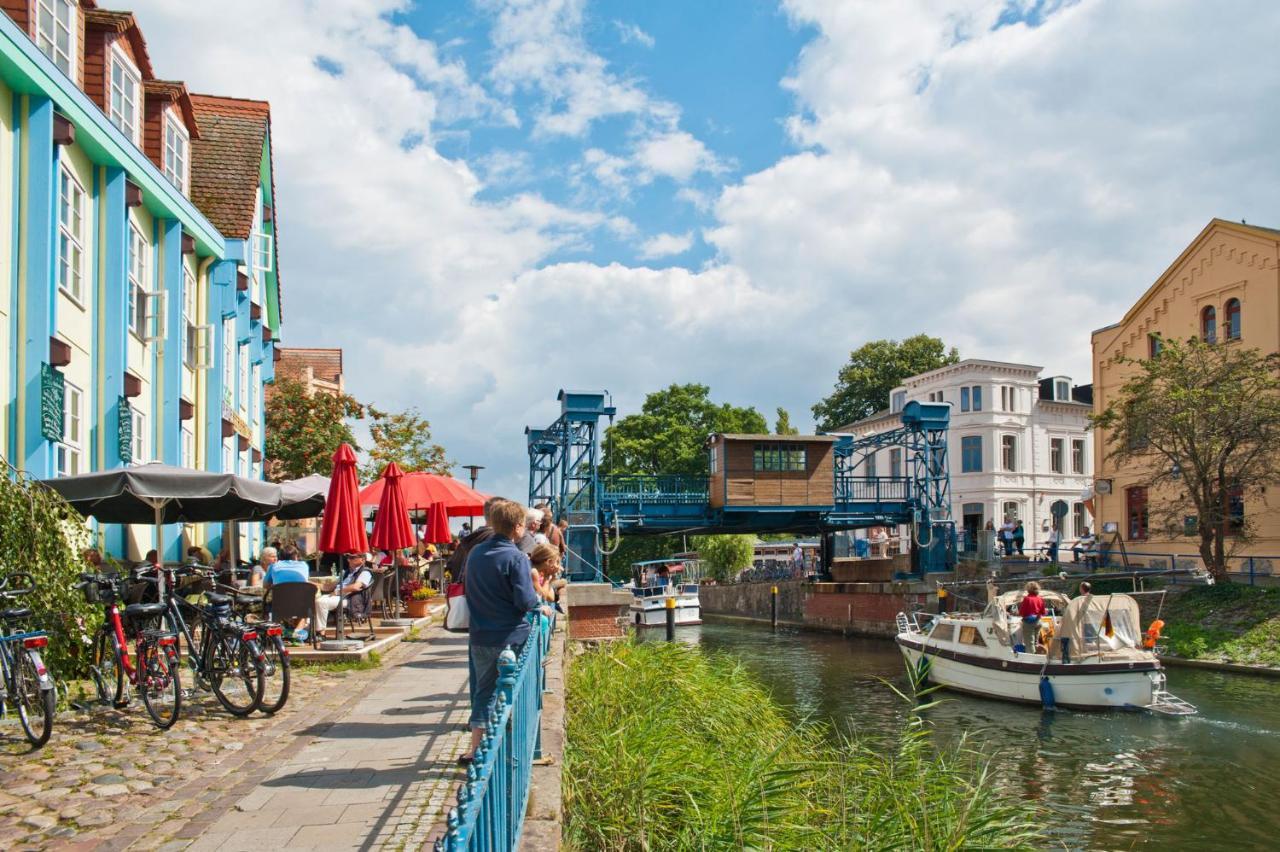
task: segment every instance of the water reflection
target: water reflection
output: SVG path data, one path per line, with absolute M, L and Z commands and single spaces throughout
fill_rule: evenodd
M 962 738 L 993 755 L 996 774 L 1009 788 L 1045 804 L 1051 813 L 1050 833 L 1054 840 L 1071 849 L 1132 849 L 1160 843 L 1171 849 L 1268 849 L 1280 846 L 1280 808 L 1270 802 L 1280 759 L 1280 681 L 1179 669 L 1170 672 L 1170 690 L 1201 708 L 1200 716 L 1179 719 L 1124 712 L 1088 713 L 1065 710 L 1049 711 L 943 692 L 944 702 L 927 712 L 941 742 L 956 743 Z M 735 654 L 773 690 L 775 696 L 799 716 L 815 716 L 866 735 L 889 736 L 899 729 L 906 714 L 903 702 L 883 681 L 907 688 L 901 657 L 891 642 L 710 623 L 678 630 L 680 640 Z

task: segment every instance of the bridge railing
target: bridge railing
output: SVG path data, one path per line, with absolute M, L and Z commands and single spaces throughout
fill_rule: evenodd
M 886 503 L 891 502 L 907 502 L 911 497 L 911 479 L 904 477 L 868 477 L 838 476 L 835 485 L 835 504 L 862 502 Z
M 616 475 L 601 478 L 601 495 L 603 500 L 615 502 L 662 504 L 696 504 L 708 502 L 709 496 L 708 478 L 699 476 L 667 475 Z
M 456 806 L 448 811 L 446 835 L 435 842 L 435 852 L 460 852 L 464 850 L 511 850 L 518 846 L 529 794 L 533 761 L 541 756 L 541 717 L 544 674 L 543 660 L 550 649 L 551 620 L 533 613 L 530 633 L 517 659 L 505 651 L 499 662 L 499 678 L 494 697 L 489 706 L 485 734 L 458 792 Z

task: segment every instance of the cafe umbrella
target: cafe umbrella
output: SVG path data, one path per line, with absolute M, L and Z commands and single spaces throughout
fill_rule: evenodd
M 381 479 L 385 482 L 370 541 L 374 548 L 385 551 L 391 556 L 394 581 L 393 602 L 393 618 L 399 618 L 399 565 L 398 552 L 415 544 L 413 527 L 409 519 L 400 485 L 403 474 L 395 462 L 390 462 L 384 470 Z
M 154 524 L 156 528 L 156 550 L 163 562 L 163 525 L 171 523 L 224 522 L 238 520 L 260 520 L 268 517 L 281 506 L 283 496 L 280 486 L 227 473 L 216 473 L 155 463 L 43 480 L 44 484 L 58 493 L 80 513 L 104 523 Z
M 354 452 L 348 444 L 342 443 L 333 455 L 333 470 L 319 537 L 319 551 L 337 554 L 366 553 L 369 549 L 364 520 L 361 513 L 358 479 L 356 468 L 357 460 Z M 342 616 L 343 606 L 338 605 L 335 641 L 342 642 Z

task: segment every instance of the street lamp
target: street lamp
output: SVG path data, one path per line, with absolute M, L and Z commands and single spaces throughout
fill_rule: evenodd
M 477 481 L 479 471 L 485 469 L 484 465 L 471 464 L 467 465 L 461 465 L 461 467 L 469 471 L 470 477 L 470 484 L 473 491 Z M 474 516 L 469 516 L 469 528 L 474 533 Z

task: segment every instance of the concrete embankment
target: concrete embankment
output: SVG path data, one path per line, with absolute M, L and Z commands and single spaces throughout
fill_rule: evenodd
M 774 583 L 748 583 L 729 585 L 703 585 L 699 593 L 704 617 L 738 619 L 769 623 L 771 618 L 771 588 L 778 588 L 778 623 L 782 626 L 866 636 L 891 637 L 896 634 L 895 621 L 898 612 L 908 612 L 931 603 L 933 590 L 921 582 L 901 582 L 807 583 L 799 580 Z

